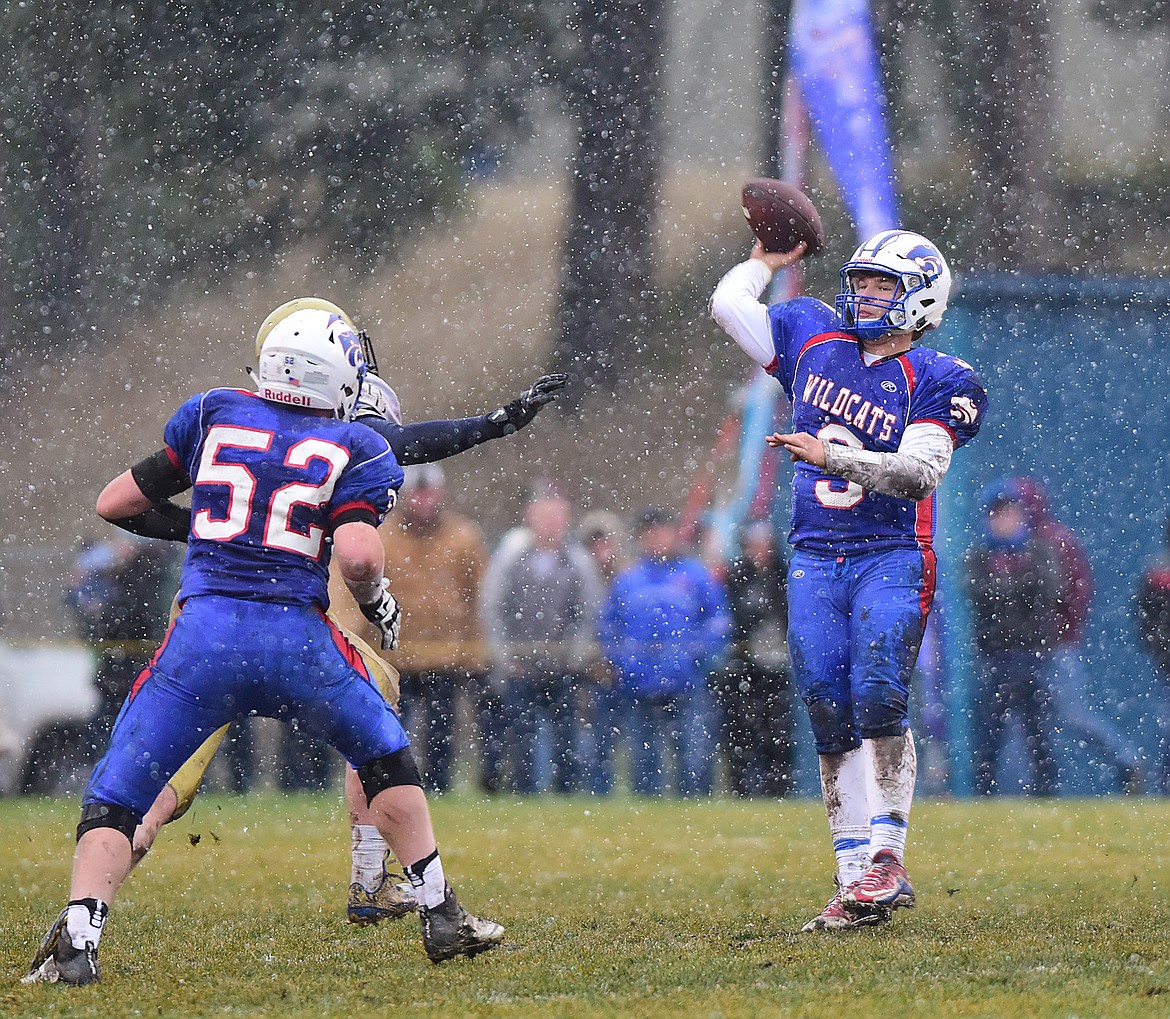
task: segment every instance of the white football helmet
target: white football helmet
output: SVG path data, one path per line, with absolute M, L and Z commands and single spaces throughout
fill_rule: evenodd
M 358 329 L 349 315 L 337 305 L 324 299 L 313 297 L 303 297 L 287 302 L 276 309 L 267 316 L 258 331 L 255 342 L 255 351 L 257 359 L 264 341 L 276 325 L 285 318 L 300 310 L 324 310 L 339 316 L 354 332 L 358 337 L 369 372 L 377 373 L 378 369 L 376 356 L 370 338 L 366 332 Z
M 400 402 L 395 391 L 379 376 L 368 371 L 363 381 L 361 392 L 353 413 L 354 420 L 359 420 L 364 417 L 376 417 L 398 425 L 402 425 L 402 415 Z
M 367 367 L 358 335 L 344 314 L 322 308 L 301 308 L 285 315 L 272 325 L 261 341 L 256 377 L 259 395 L 266 400 L 291 406 L 327 410 L 337 417 L 348 420 L 358 399 Z
M 919 234 L 900 230 L 892 230 L 877 234 L 859 247 L 841 270 L 841 291 L 835 299 L 835 309 L 846 330 L 864 340 L 874 340 L 890 332 L 917 332 L 935 328 L 940 324 L 951 289 L 952 277 L 944 257 L 935 245 Z M 863 298 L 866 305 L 884 307 L 884 315 L 875 319 L 860 319 L 857 311 L 862 298 L 854 292 L 852 275 L 874 273 L 895 277 L 901 282 L 894 297 L 888 300 L 871 297 Z
M 333 303 L 323 299 L 314 297 L 302 297 L 284 303 L 269 314 L 259 328 L 255 342 L 255 354 L 258 359 L 264 341 L 279 322 L 296 312 L 304 310 L 324 310 L 339 316 L 356 334 L 357 330 L 355 324 L 345 311 Z

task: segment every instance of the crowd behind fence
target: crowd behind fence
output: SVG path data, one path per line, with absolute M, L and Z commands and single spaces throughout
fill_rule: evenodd
M 743 527 L 731 558 L 710 563 L 683 539 L 674 514 L 651 506 L 629 523 L 607 513 L 574 520 L 572 507 L 552 482 L 533 492 L 524 521 L 489 548 L 476 526 L 443 504 L 441 474 L 408 476 L 401 518 L 386 524 L 390 576 L 400 581 L 407 613 L 402 652 L 389 656 L 402 673 L 402 713 L 430 788 L 505 793 L 785 796 L 816 794 L 816 769 L 787 660 L 783 546 L 766 520 Z M 1074 766 L 1096 792 L 1167 793 L 1167 736 L 1161 698 L 1170 683 L 1170 561 L 1163 555 L 1131 581 L 1135 635 L 1148 659 L 1155 741 L 1144 741 L 1127 729 L 1124 715 L 1092 697 L 1084 635 L 1093 600 L 1093 571 L 1076 533 L 1059 522 L 1034 478 L 994 482 L 983 493 L 984 524 L 962 560 L 964 595 L 975 635 L 973 698 L 960 700 L 941 607 L 928 628 L 912 690 L 912 721 L 920 746 L 920 786 L 926 794 L 954 794 L 962 747 L 953 736 L 964 725 L 977 733 L 970 762 L 977 794 L 1051 795 L 1068 788 Z M 148 619 L 138 624 L 85 569 L 110 566 L 111 552 L 102 542 L 75 549 L 31 547 L 0 552 L 4 643 L 10 648 L 86 649 L 97 708 L 54 694 L 62 675 L 30 674 L 10 655 L 0 692 L 8 705 L 20 690 L 34 689 L 72 721 L 89 711 L 82 738 L 89 756 L 99 753 L 122 697 L 159 642 L 177 576 L 177 556 L 143 541 L 120 548 L 133 568 L 110 576 L 147 583 L 130 591 Z M 327 789 L 342 766 L 335 754 L 275 721 L 242 720 L 207 780 L 215 789 L 243 792 L 255 787 Z M 0 753 L 24 758 L 0 789 L 44 791 L 28 774 L 53 762 L 29 749 L 55 717 L 40 715 L 37 730 L 12 732 L 25 716 L 6 708 Z

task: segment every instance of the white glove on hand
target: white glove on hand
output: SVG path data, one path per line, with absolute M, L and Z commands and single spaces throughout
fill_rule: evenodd
M 377 627 L 381 634 L 381 649 L 386 650 L 395 650 L 398 645 L 401 620 L 401 607 L 389 590 L 389 581 L 383 577 L 379 597 L 373 602 L 359 606 L 365 618 Z

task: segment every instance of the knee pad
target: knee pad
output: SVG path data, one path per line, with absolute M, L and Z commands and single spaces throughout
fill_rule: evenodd
M 120 832 L 132 843 L 135 831 L 141 819 L 130 809 L 114 804 L 98 802 L 83 805 L 76 835 L 78 841 L 87 831 L 99 828 L 110 828 Z
M 423 782 L 408 746 L 395 752 L 377 759 L 356 770 L 369 803 L 377 794 L 391 787 L 411 785 L 422 788 Z
M 855 706 L 857 722 L 862 738 L 867 739 L 901 735 L 908 727 L 907 702 L 906 695 L 891 685 L 875 685 L 863 687 Z
M 851 709 L 827 697 L 805 697 L 817 754 L 837 754 L 844 753 L 857 749 L 860 745 L 860 738 L 855 728 Z

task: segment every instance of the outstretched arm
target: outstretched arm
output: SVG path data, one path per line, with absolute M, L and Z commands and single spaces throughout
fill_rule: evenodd
M 489 423 L 487 415 L 462 419 L 438 420 L 403 425 L 368 417 L 359 420 L 383 436 L 390 445 L 400 465 L 405 467 L 442 460 L 458 454 L 491 439 L 502 437 L 505 432 Z
M 405 425 L 372 414 L 362 415 L 360 405 L 357 412 L 359 420 L 381 434 L 390 444 L 399 463 L 404 466 L 433 462 L 448 458 L 487 441 L 509 435 L 530 423 L 544 406 L 556 399 L 567 382 L 567 376 L 561 372 L 539 377 L 532 387 L 510 402 L 485 415 L 460 419 L 431 421 Z

